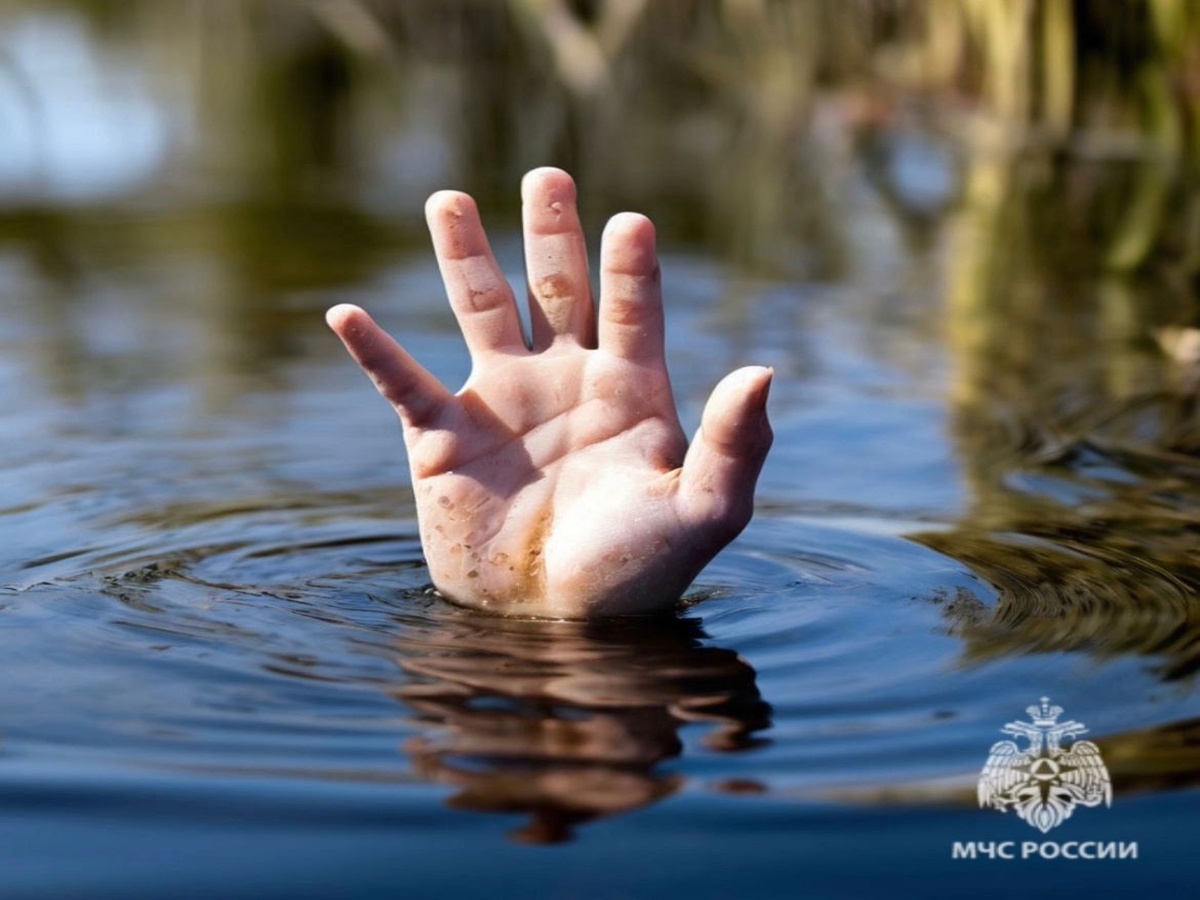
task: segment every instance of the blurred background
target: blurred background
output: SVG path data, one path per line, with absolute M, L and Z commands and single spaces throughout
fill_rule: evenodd
M 288 344 L 283 319 L 297 292 L 361 283 L 388 254 L 421 242 L 420 204 L 431 190 L 451 185 L 475 193 L 486 208 L 511 217 L 519 176 L 536 164 L 559 164 L 576 174 L 593 221 L 629 205 L 652 213 L 669 244 L 694 248 L 743 274 L 830 283 L 869 266 L 893 231 L 942 302 L 942 324 L 960 360 L 954 398 L 967 407 L 981 390 L 1018 402 L 1054 405 L 1060 376 L 1118 397 L 1139 389 L 1127 349 L 1162 326 L 1191 324 L 1200 267 L 1200 6 L 1188 0 L 953 2 L 778 0 L 375 0 L 170 0 L 6 0 L 0 7 L 0 241 L 8 264 L 30 267 L 71 293 L 98 275 L 98 266 L 133 273 L 186 255 L 189 283 L 173 286 L 200 315 L 247 319 L 220 361 L 251 365 Z M 883 221 L 863 225 L 856 214 L 868 202 Z M 1060 373 L 1053 364 L 1076 351 L 1083 356 Z M 1047 356 L 1039 344 L 1050 339 L 1064 343 Z M 1030 376 L 1044 386 L 1028 398 Z
M 1200 268 L 1200 215 L 1193 187 L 1200 162 L 1200 11 L 1188 0 L 959 2 L 732 0 L 374 0 L 173 0 L 159 3 L 134 0 L 6 0 L 0 7 L 0 192 L 5 210 L 4 240 L 52 241 L 105 219 L 136 228 L 137 213 L 170 208 L 178 242 L 221 233 L 255 259 L 235 293 L 288 284 L 282 242 L 302 239 L 304 223 L 337 217 L 346 245 L 327 265 L 329 280 L 352 279 L 377 245 L 400 240 L 427 192 L 449 183 L 478 194 L 487 206 L 511 206 L 516 180 L 534 164 L 552 162 L 576 172 L 586 196 L 653 207 L 672 238 L 696 242 L 751 269 L 832 277 L 847 264 L 846 168 L 860 167 L 914 247 L 953 245 L 948 292 L 954 303 L 981 311 L 993 304 L 986 272 L 1009 272 L 1005 294 L 1037 293 L 1049 267 L 1082 276 L 1162 277 L 1183 304 Z M 142 235 L 142 253 L 162 252 Z

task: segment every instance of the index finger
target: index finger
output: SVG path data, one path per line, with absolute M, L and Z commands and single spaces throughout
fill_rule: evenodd
M 619 357 L 641 363 L 662 363 L 664 355 L 664 318 L 654 226 L 647 217 L 633 213 L 620 213 L 610 220 L 603 234 L 601 256 L 599 326 L 599 347 Z

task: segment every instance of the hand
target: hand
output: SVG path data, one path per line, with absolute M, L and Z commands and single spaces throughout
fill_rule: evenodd
M 701 427 L 690 449 L 678 421 L 664 359 L 663 313 L 653 225 L 643 216 L 625 212 L 610 219 L 602 240 L 599 321 L 594 311 L 573 180 L 563 171 L 545 168 L 527 174 L 522 187 L 525 246 L 532 327 L 532 345 L 527 347 L 512 291 L 494 260 L 472 198 L 449 190 L 432 195 L 425 210 L 443 280 L 472 358 L 472 373 L 461 390 L 453 395 L 357 307 L 343 304 L 328 311 L 327 322 L 401 417 L 416 498 L 422 543 L 435 587 L 453 602 L 498 613 L 557 618 L 648 614 L 675 602 L 707 562 L 745 527 L 752 515 L 754 486 L 772 439 L 765 408 L 772 370 L 755 366 L 735 371 L 716 387 L 704 411 Z

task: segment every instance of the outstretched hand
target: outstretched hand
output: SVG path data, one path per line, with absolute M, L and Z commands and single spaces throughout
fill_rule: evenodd
M 472 358 L 472 372 L 460 392 L 452 394 L 358 307 L 340 304 L 329 311 L 326 320 L 402 419 L 417 505 L 422 543 L 435 587 L 451 601 L 499 613 L 559 618 L 648 614 L 673 604 L 709 560 L 744 528 L 752 514 L 754 486 L 772 439 L 765 408 L 772 371 L 758 366 L 736 370 L 717 385 L 705 409 L 700 430 L 689 448 L 677 417 L 664 359 L 663 313 L 653 225 L 643 216 L 625 212 L 610 219 L 602 240 L 599 314 L 594 309 L 573 180 L 563 171 L 546 168 L 529 173 L 522 184 L 523 218 L 533 340 L 527 345 L 511 289 L 493 258 L 473 200 L 465 194 L 443 190 L 429 198 L 426 213 L 443 280 Z

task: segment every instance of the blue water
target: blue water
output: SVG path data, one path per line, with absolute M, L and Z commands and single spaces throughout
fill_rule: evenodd
M 395 423 L 321 329 L 315 299 L 291 359 L 209 410 L 205 394 L 224 394 L 219 368 L 206 386 L 147 342 L 115 355 L 133 368 L 156 369 L 152 384 L 87 384 L 76 399 L 55 395 L 21 352 L 49 341 L 30 304 L 9 306 L 7 395 L 21 439 L 5 443 L 2 721 L 0 846 L 7 896 L 154 896 L 491 895 L 498 889 L 562 896 L 650 896 L 680 883 L 694 896 L 896 896 L 907 884 L 934 895 L 1060 876 L 1092 890 L 1157 883 L 1189 871 L 1183 840 L 1198 797 L 1193 789 L 1118 792 L 1112 810 L 1079 810 L 1054 838 L 1138 841 L 1138 862 L 1074 863 L 951 861 L 954 840 L 1029 840 L 1037 834 L 1013 816 L 974 808 L 974 780 L 1000 727 L 1046 693 L 1101 738 L 1193 719 L 1197 702 L 1187 682 L 1163 684 L 1149 655 L 1003 651 L 997 658 L 973 660 L 946 611 L 956 595 L 994 609 L 997 592 L 969 567 L 908 537 L 952 528 L 965 492 L 946 438 L 936 343 L 925 346 L 928 371 L 911 374 L 860 350 L 868 328 L 843 301 L 800 299 L 807 370 L 798 373 L 770 320 L 784 287 L 767 288 L 742 352 L 781 368 L 773 409 L 778 435 L 752 526 L 703 573 L 689 607 L 669 622 L 604 625 L 496 620 L 453 608 L 429 594 Z M 721 351 L 702 289 L 721 273 L 684 254 L 666 257 L 677 390 L 693 422 L 706 386 L 741 357 Z M 429 310 L 384 294 L 373 305 L 445 379 L 461 377 L 466 360 L 428 287 Z M 398 265 L 397 282 L 431 275 L 424 259 Z

